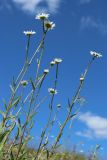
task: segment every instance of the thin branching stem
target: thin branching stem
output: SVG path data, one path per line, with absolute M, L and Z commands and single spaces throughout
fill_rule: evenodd
M 74 105 L 80 94 L 80 92 L 83 86 L 84 82 L 84 80 L 83 81 L 80 81 L 80 83 L 75 94 L 69 107 L 69 110 L 65 120 L 60 129 L 58 136 L 56 138 L 55 142 L 52 147 L 51 152 L 49 157 L 52 157 L 53 154 L 60 139 L 63 133 L 63 131 L 67 123 L 70 119 L 72 109 Z M 85 78 L 90 67 L 94 60 L 94 58 L 91 58 L 93 59 L 89 62 L 87 67 L 83 75 L 83 77 L 85 80 Z

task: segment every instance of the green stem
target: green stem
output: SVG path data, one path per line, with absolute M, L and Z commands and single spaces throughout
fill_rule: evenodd
M 66 118 L 63 124 L 57 137 L 56 136 L 56 140 L 52 147 L 50 156 L 48 157 L 52 157 L 53 154 L 58 142 L 59 142 L 60 139 L 62 135 L 64 129 L 66 125 L 69 120 L 71 113 L 73 107 L 76 101 L 80 94 L 80 92 L 83 86 L 84 81 L 80 81 L 80 83 L 75 94 L 69 107 L 69 110 Z M 85 78 L 87 73 L 90 67 L 94 60 L 94 58 L 91 58 L 93 59 L 89 62 L 87 67 L 83 75 L 84 80 Z

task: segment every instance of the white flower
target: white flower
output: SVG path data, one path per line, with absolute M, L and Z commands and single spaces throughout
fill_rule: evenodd
M 61 61 L 63 60 L 59 58 L 55 58 L 54 61 L 56 64 L 63 62 Z
M 61 108 L 61 104 L 57 104 L 57 108 L 60 109 Z
M 90 51 L 90 54 L 94 57 L 98 58 L 102 57 L 102 54 L 98 53 L 94 51 Z
M 20 82 L 22 86 L 23 84 L 24 88 L 28 83 L 28 81 L 24 80 Z
M 43 19 L 48 19 L 49 15 L 50 14 L 42 13 L 40 14 L 39 14 L 34 18 L 36 19 L 45 20 Z
M 83 80 L 84 82 L 84 77 L 82 75 L 80 78 L 81 83 Z
M 51 28 L 51 30 L 55 27 L 55 23 L 54 23 L 50 21 L 46 21 L 44 24 L 44 26 L 46 30 L 50 30 Z
M 32 31 L 26 31 L 22 32 L 26 35 L 29 36 L 36 34 L 36 32 L 31 30 Z
M 49 73 L 49 69 L 44 69 L 44 74 L 45 74 Z
M 51 66 L 55 65 L 55 61 L 51 61 L 50 64 Z
M 53 89 L 54 88 L 49 88 L 48 91 L 50 94 L 57 94 L 57 90 Z

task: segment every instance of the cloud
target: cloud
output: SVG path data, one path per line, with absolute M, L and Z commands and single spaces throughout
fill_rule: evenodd
M 106 35 L 107 33 L 107 24 L 105 24 L 100 20 L 95 20 L 89 16 L 87 17 L 85 17 L 83 16 L 80 21 L 80 27 L 82 30 L 87 29 L 91 29 L 89 28 L 94 29 L 95 29 L 103 35 Z
M 97 115 L 95 115 L 89 112 L 87 112 L 82 114 L 81 114 L 79 118 L 79 120 L 87 126 L 87 127 L 86 129 L 82 131 L 76 132 L 76 135 L 83 136 L 89 138 L 96 138 L 107 139 L 107 118 L 101 117 Z
M 30 13 L 34 13 L 34 14 L 41 11 L 47 11 L 51 13 L 53 13 L 57 12 L 58 7 L 59 8 L 61 0 L 12 0 L 13 2 L 14 3 L 24 11 L 26 11 Z

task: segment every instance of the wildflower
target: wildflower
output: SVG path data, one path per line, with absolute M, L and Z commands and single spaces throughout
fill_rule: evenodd
M 84 77 L 85 76 L 81 75 L 80 80 L 81 82 L 84 81 Z
M 62 59 L 58 58 L 55 58 L 54 61 L 57 65 L 58 64 L 62 62 Z
M 48 91 L 50 94 L 57 94 L 57 90 L 53 89 L 54 88 L 49 88 Z
M 55 65 L 55 61 L 51 61 L 50 64 L 51 66 Z
M 49 73 L 49 69 L 44 69 L 44 74 L 45 74 Z
M 94 51 L 90 51 L 90 53 L 93 57 L 98 58 L 102 57 L 102 54 L 98 53 Z
M 24 80 L 20 82 L 22 86 L 23 84 L 24 88 L 28 83 L 28 81 Z
M 44 24 L 44 26 L 46 30 L 50 30 L 51 28 L 51 30 L 55 27 L 55 23 L 54 23 L 50 21 L 46 21 Z
M 61 104 L 57 104 L 57 108 L 60 109 L 61 108 Z
M 23 32 L 26 36 L 30 36 L 36 34 L 36 32 L 31 30 L 32 31 L 25 31 Z
M 49 15 L 50 14 L 42 13 L 40 14 L 39 14 L 34 18 L 37 19 L 41 20 L 48 19 Z

